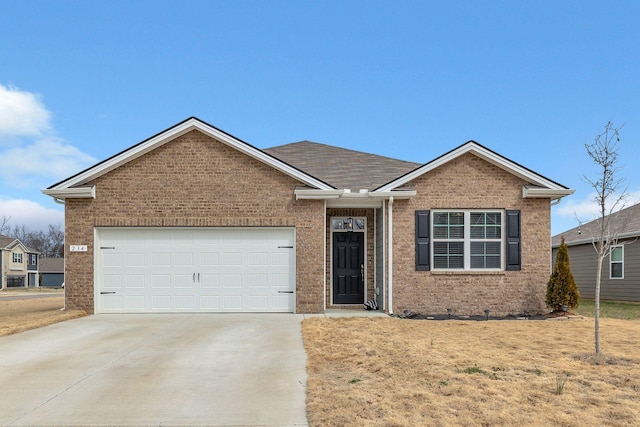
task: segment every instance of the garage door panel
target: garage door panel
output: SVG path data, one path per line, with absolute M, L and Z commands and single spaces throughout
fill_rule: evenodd
M 271 306 L 274 311 L 286 312 L 290 310 L 289 305 L 290 307 L 290 294 L 279 294 L 271 296 Z
M 269 307 L 269 300 L 268 296 L 259 296 L 253 295 L 248 297 L 249 303 L 249 309 L 255 311 L 266 311 Z
M 134 288 L 145 289 L 145 275 L 141 274 L 126 274 L 124 284 L 125 288 L 136 289 Z
M 191 274 L 173 274 L 174 282 L 174 286 L 177 288 L 187 288 L 192 289 L 196 286 L 195 278 L 196 272 Z
M 253 289 L 268 289 L 269 285 L 269 276 L 266 271 L 261 273 L 251 273 L 247 274 L 247 286 Z
M 166 289 L 171 288 L 171 280 L 172 278 L 170 274 L 153 274 L 151 278 L 152 280 L 151 284 L 151 288 L 156 289 Z
M 144 252 L 127 252 L 125 260 L 126 267 L 135 267 L 144 268 L 146 264 L 145 256 Z M 122 256 L 121 259 L 122 264 Z
M 242 266 L 242 253 L 238 251 L 230 251 L 228 250 L 223 253 L 222 258 L 223 256 L 223 265 L 227 267 L 234 266 Z
M 156 267 L 164 268 L 172 266 L 171 257 L 171 252 L 155 252 L 155 251 L 151 253 L 151 266 Z
M 124 287 L 124 274 L 103 274 L 102 287 L 105 291 L 106 290 L 122 288 Z
M 222 298 L 222 304 L 223 302 L 222 308 L 223 310 L 234 311 L 242 311 L 242 296 L 238 295 L 223 295 Z
M 164 312 L 168 311 L 172 311 L 171 300 L 171 295 L 167 294 L 159 294 L 151 296 L 151 309 L 155 311 L 160 311 Z
M 200 265 L 204 267 L 213 267 L 221 265 L 219 264 L 220 254 L 217 252 L 206 251 L 208 252 L 201 252 L 200 255 Z
M 242 289 L 242 278 L 243 278 L 241 273 L 223 273 L 221 276 L 221 280 L 222 288 L 227 289 Z
M 116 295 L 103 295 L 102 297 L 105 311 L 108 312 L 115 311 L 119 313 L 124 305 L 124 297 Z
M 197 311 L 218 312 L 269 311 L 290 312 L 294 310 L 295 273 L 294 268 L 294 229 L 264 229 L 254 228 L 224 229 L 220 228 L 194 229 L 125 229 L 114 229 L 102 228 L 97 233 L 100 254 L 96 276 L 96 296 L 99 300 L 97 307 L 97 312 L 168 312 L 177 311 L 186 312 Z M 101 290 L 116 293 L 102 296 Z
M 200 278 L 201 281 L 199 283 L 201 288 L 220 288 L 220 275 L 216 273 L 203 273 Z
M 176 295 L 175 298 L 175 304 L 176 310 L 194 311 L 195 307 L 195 299 L 193 295 Z

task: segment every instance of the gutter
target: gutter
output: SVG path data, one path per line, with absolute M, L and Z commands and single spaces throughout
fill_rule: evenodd
M 68 198 L 87 198 L 96 199 L 96 189 L 95 185 L 88 187 L 82 187 L 59 189 L 47 189 L 41 190 L 44 194 L 49 196 L 53 198 L 55 202 L 60 204 L 64 204 L 64 200 Z

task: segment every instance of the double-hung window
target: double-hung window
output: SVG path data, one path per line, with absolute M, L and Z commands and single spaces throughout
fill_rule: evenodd
M 499 270 L 503 268 L 504 229 L 503 211 L 451 210 L 453 211 L 432 211 L 432 240 L 433 270 Z
M 12 262 L 17 264 L 21 264 L 22 262 L 22 253 L 15 253 L 15 251 L 12 255 Z
M 610 253 L 610 279 L 624 279 L 624 246 L 620 245 L 621 246 L 613 246 Z

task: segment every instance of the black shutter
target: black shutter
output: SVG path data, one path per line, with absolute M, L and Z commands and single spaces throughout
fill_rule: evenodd
M 416 250 L 416 271 L 426 271 L 430 270 L 430 210 L 417 210 L 415 214 L 416 223 L 415 228 Z
M 506 270 L 514 271 L 517 270 L 521 270 L 521 242 L 520 221 L 520 210 L 506 210 Z

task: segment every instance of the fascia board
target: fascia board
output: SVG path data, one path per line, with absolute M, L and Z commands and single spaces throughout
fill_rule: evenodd
M 299 170 L 224 132 L 195 118 L 191 118 L 179 124 L 94 166 L 49 188 L 49 190 L 65 189 L 88 182 L 110 171 L 155 149 L 192 130 L 196 129 L 246 154 L 255 159 L 267 164 L 307 185 L 323 189 L 333 189 L 333 187 Z
M 95 185 L 90 187 L 76 187 L 72 188 L 52 189 L 48 189 L 42 190 L 43 193 L 49 196 L 60 199 L 73 198 L 94 198 L 94 200 L 96 196 Z
M 389 191 L 406 184 L 412 180 L 451 161 L 460 156 L 467 153 L 471 153 L 508 172 L 538 186 L 556 190 L 567 190 L 566 188 L 526 168 L 499 155 L 475 142 L 471 141 L 459 147 L 399 178 L 377 189 L 377 191 Z
M 523 198 L 559 198 L 567 196 L 573 194 L 576 190 L 566 189 L 561 189 L 535 188 L 527 186 L 523 186 Z
M 322 200 L 339 198 L 346 190 L 329 189 L 331 190 L 311 189 L 296 189 L 294 192 L 296 199 L 301 200 Z
M 295 189 L 296 199 L 334 200 L 340 199 L 340 202 L 331 202 L 331 203 L 343 205 L 351 203 L 361 203 L 361 201 L 372 201 L 373 205 L 378 206 L 379 201 L 393 197 L 397 199 L 409 199 L 418 193 L 414 190 L 400 190 L 384 192 L 378 191 L 370 192 L 366 190 L 362 190 L 358 192 L 352 192 L 348 190 L 330 190 L 308 189 Z
M 593 237 L 585 237 L 585 238 L 578 240 L 569 241 L 565 241 L 565 244 L 569 247 L 577 246 L 587 244 L 591 244 L 597 240 Z M 636 238 L 640 237 L 640 233 L 637 231 L 629 232 L 620 234 L 616 236 L 616 240 L 620 241 L 621 240 Z M 558 248 L 561 244 L 553 244 L 552 247 L 553 249 Z

